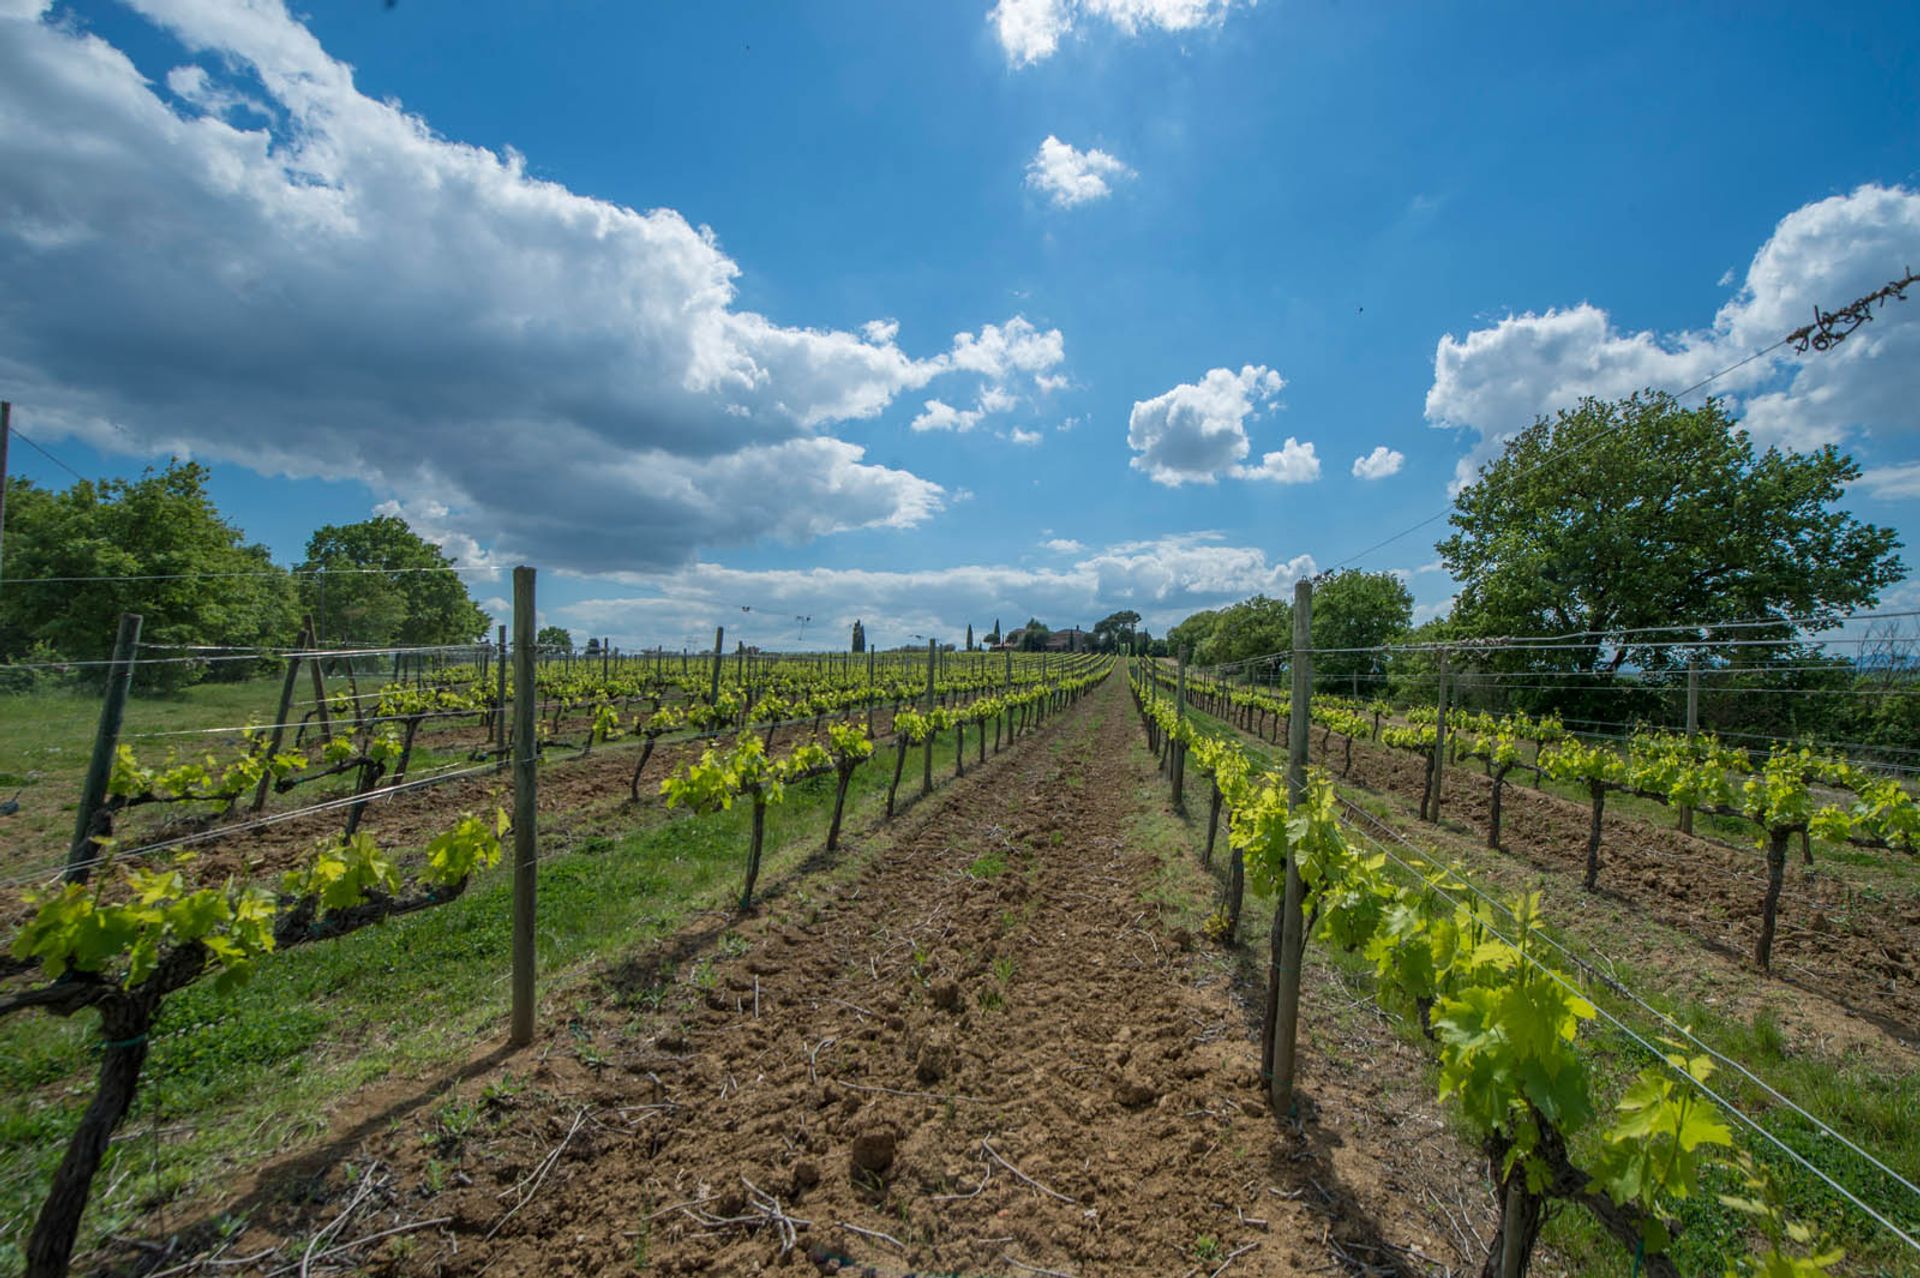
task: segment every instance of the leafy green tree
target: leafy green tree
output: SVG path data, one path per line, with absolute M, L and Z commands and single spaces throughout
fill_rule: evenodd
M 1213 665 L 1244 660 L 1257 656 L 1289 650 L 1292 644 L 1292 605 L 1260 594 L 1220 610 L 1205 640 L 1195 651 L 1195 659 L 1202 664 Z
M 1106 652 L 1116 652 L 1133 633 L 1141 619 L 1140 613 L 1132 610 L 1120 610 L 1096 622 L 1090 633 L 1096 650 Z
M 474 603 L 450 559 L 440 549 L 415 534 L 403 518 L 379 516 L 356 524 L 323 526 L 311 536 L 301 568 L 300 589 L 302 605 L 314 616 L 323 643 L 416 646 L 469 643 L 486 632 L 488 616 Z
M 1191 651 L 1197 661 L 1206 661 L 1207 643 L 1220 616 L 1218 610 L 1204 610 L 1189 616 L 1169 630 L 1163 641 L 1168 652 Z
M 1045 647 L 1052 630 L 1036 618 L 1031 618 L 1021 633 L 1021 651 L 1042 651 Z
M 570 654 L 573 650 L 573 643 L 570 631 L 564 627 L 550 625 L 541 628 L 537 631 L 535 643 L 539 648 Z
M 965 644 L 965 651 L 970 652 L 974 650 L 974 640 L 973 629 L 970 621 L 967 626 Z
M 866 641 L 862 620 L 856 619 L 851 632 L 851 652 L 858 654 L 866 652 Z
M 1000 621 L 996 618 L 992 630 L 983 642 L 988 646 L 996 646 L 1002 642 Z
M 147 469 L 137 480 L 81 481 L 62 491 L 45 490 L 22 478 L 10 481 L 7 510 L 5 590 L 0 590 L 0 655 L 18 658 L 36 645 L 68 659 L 94 661 L 110 657 L 120 612 L 141 613 L 144 656 L 187 657 L 186 648 L 275 646 L 292 643 L 299 630 L 293 588 L 285 571 L 274 566 L 265 547 L 246 543 L 242 532 L 223 518 L 206 491 L 208 471 L 197 463 L 172 461 L 162 470 Z M 142 688 L 174 688 L 205 678 L 241 678 L 259 668 L 250 661 L 171 662 L 140 667 L 137 681 Z M 110 578 L 34 585 L 35 578 Z
M 1413 599 L 1405 584 L 1392 573 L 1345 569 L 1319 582 L 1313 590 L 1311 614 L 1311 645 L 1317 650 L 1312 661 L 1316 681 L 1320 686 L 1342 689 L 1359 695 L 1361 678 L 1371 675 L 1385 663 L 1381 654 L 1337 650 L 1379 647 L 1411 626 Z
M 1436 547 L 1461 589 L 1454 615 L 1467 635 L 1576 634 L 1564 652 L 1531 654 L 1535 664 L 1581 671 L 1660 670 L 1685 660 L 1685 654 L 1649 646 L 1649 640 L 1697 639 L 1704 652 L 1731 632 L 1669 632 L 1639 639 L 1624 634 L 1631 629 L 1790 615 L 1825 619 L 1875 603 L 1880 590 L 1904 578 L 1897 535 L 1833 508 L 1861 469 L 1830 445 L 1805 454 L 1769 448 L 1761 454 L 1718 400 L 1687 410 L 1668 395 L 1646 392 L 1615 402 L 1588 399 L 1526 429 L 1458 495 L 1450 520 L 1457 531 Z M 1770 630 L 1742 630 L 1738 637 L 1791 638 L 1796 628 L 1785 624 Z

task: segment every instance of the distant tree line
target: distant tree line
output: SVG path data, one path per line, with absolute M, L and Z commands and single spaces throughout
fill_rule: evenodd
M 1573 725 L 1617 730 L 1639 720 L 1673 723 L 1679 716 L 1689 662 L 1702 669 L 1702 723 L 1723 732 L 1815 737 L 1906 747 L 1920 741 L 1920 632 L 1893 622 L 1879 623 L 1872 644 L 1833 652 L 1813 640 L 1833 619 L 1877 605 L 1882 591 L 1907 577 L 1897 536 L 1838 507 L 1860 467 L 1832 445 L 1805 452 L 1758 447 L 1719 400 L 1690 408 L 1651 390 L 1612 401 L 1590 399 L 1538 420 L 1517 435 L 1458 493 L 1437 553 L 1459 591 L 1449 614 L 1414 628 L 1410 595 L 1398 574 L 1348 570 L 1316 584 L 1311 640 L 1316 650 L 1376 648 L 1387 643 L 1448 643 L 1459 699 L 1475 707 L 1561 713 Z M 1259 596 L 1188 617 L 1168 633 L 1168 647 L 1207 665 L 1238 661 L 1291 647 L 1291 603 Z M 1319 651 L 1313 663 L 1318 687 L 1405 700 L 1433 696 L 1435 659 L 1432 654 Z M 1488 642 L 1518 636 L 1544 640 L 1528 644 Z
M 391 515 L 315 531 L 296 572 L 281 567 L 219 512 L 208 490 L 208 471 L 197 463 L 175 461 L 135 478 L 77 482 L 64 490 L 47 489 L 21 477 L 8 481 L 3 584 L 0 588 L 0 664 L 99 661 L 110 656 L 120 613 L 139 612 L 146 656 L 215 657 L 296 644 L 305 614 L 314 617 L 320 643 L 330 646 L 414 646 L 473 642 L 489 624 L 445 554 Z M 138 682 L 146 689 L 176 688 L 196 681 L 242 679 L 273 663 L 271 659 L 174 661 L 141 668 Z M 0 685 L 15 688 L 34 681 L 23 674 Z

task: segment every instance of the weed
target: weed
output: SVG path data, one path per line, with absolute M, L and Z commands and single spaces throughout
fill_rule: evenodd
M 1194 1259 L 1203 1262 L 1210 1262 L 1218 1260 L 1221 1254 L 1220 1245 L 1217 1239 L 1210 1235 L 1202 1234 L 1196 1237 L 1191 1249 L 1191 1253 Z
M 998 848 L 985 851 L 967 867 L 966 874 L 977 880 L 989 880 L 1005 873 L 1007 866 L 1005 854 Z

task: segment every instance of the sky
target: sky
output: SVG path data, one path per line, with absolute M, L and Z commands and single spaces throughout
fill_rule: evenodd
M 1920 6 L 1354 3 L 1348 0 L 1036 0 L 637 5 L 609 0 L 330 0 L 303 12 L 273 0 L 0 1 L 0 390 L 24 435 L 86 476 L 130 475 L 175 455 L 207 463 L 221 509 L 289 564 L 317 526 L 398 512 L 457 559 L 483 605 L 504 616 L 507 565 L 538 567 L 541 620 L 626 646 L 703 646 L 713 631 L 772 648 L 841 644 L 856 617 L 879 645 L 1041 621 L 1080 627 L 1131 608 L 1157 633 L 1185 616 L 1343 565 L 1403 573 L 1423 619 L 1444 613 L 1454 589 L 1432 547 L 1452 490 L 1539 413 L 1645 387 L 1680 391 L 1920 263 Z M 1828 353 L 1773 351 L 1712 383 L 1763 446 L 1842 445 L 1864 468 L 1846 508 L 1900 532 L 1920 566 L 1920 291 Z M 14 448 L 14 473 L 59 486 L 72 477 L 32 448 Z M 1911 580 L 1885 599 L 1920 605 Z

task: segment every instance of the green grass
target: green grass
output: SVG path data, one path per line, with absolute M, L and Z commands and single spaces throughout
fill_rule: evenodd
M 478 1047 L 503 1038 L 510 954 L 511 879 L 504 865 L 485 874 L 456 902 L 343 937 L 270 957 L 250 984 L 226 996 L 196 985 L 168 999 L 161 1012 L 139 1095 L 100 1171 L 81 1241 L 154 1226 L 147 1213 L 185 1193 L 226 1182 L 233 1169 L 324 1133 L 330 1106 L 359 1087 L 391 1075 L 419 1075 L 474 1057 Z M 732 903 L 743 871 L 751 811 L 743 805 L 708 818 L 622 807 L 593 827 L 568 831 L 568 847 L 542 849 L 537 938 L 543 1000 L 550 1004 L 570 990 L 605 997 L 592 978 L 677 929 L 695 912 Z M 0 1276 L 19 1271 L 21 1247 L 45 1186 L 92 1087 L 100 1049 L 91 1012 L 66 1021 L 27 1012 L 0 1023 Z M 788 787 L 786 803 L 769 808 L 763 894 L 821 848 L 832 805 L 833 778 L 822 777 Z M 847 835 L 880 812 L 891 767 L 890 752 L 878 752 L 883 764 L 857 770 L 848 795 Z M 641 987 L 616 992 L 641 1007 L 660 990 Z

